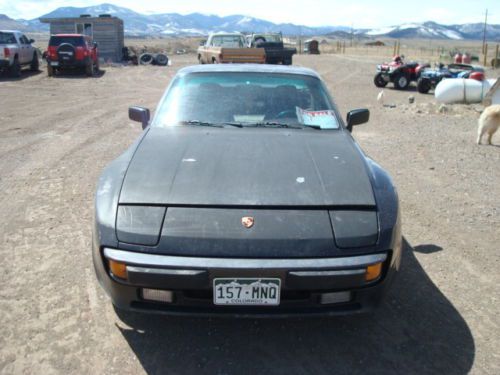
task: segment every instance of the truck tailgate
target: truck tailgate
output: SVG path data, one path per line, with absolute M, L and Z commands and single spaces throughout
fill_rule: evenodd
M 221 52 L 221 61 L 224 63 L 265 63 L 265 50 L 261 48 L 222 48 L 220 54 Z

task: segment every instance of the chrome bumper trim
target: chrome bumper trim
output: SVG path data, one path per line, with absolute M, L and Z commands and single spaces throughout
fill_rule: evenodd
M 310 270 L 323 269 L 335 269 L 358 268 L 366 267 L 373 264 L 385 261 L 387 258 L 387 253 L 381 253 L 347 257 L 325 258 L 291 258 L 277 259 L 273 258 L 269 259 L 265 258 L 252 259 L 246 258 L 218 258 L 196 257 L 186 257 L 141 253 L 108 248 L 104 248 L 104 256 L 109 259 L 129 265 L 148 267 L 156 267 L 198 269 L 279 269 L 289 270 L 304 269 Z

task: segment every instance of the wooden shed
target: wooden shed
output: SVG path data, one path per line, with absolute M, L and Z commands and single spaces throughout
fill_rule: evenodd
M 92 37 L 94 41 L 98 43 L 100 57 L 106 60 L 110 59 L 115 62 L 121 61 L 122 57 L 122 49 L 124 46 L 124 22 L 119 18 L 108 15 L 101 15 L 97 17 L 92 17 L 88 15 L 83 15 L 79 17 L 51 18 L 41 18 L 40 22 L 50 24 L 50 34 L 84 34 Z

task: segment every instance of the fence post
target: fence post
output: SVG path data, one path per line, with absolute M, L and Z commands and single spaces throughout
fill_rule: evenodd
M 483 66 L 486 67 L 487 65 L 487 61 L 488 49 L 488 45 L 489 44 L 485 43 L 484 48 L 484 53 Z
M 496 50 L 494 58 L 494 68 L 497 68 L 498 66 L 499 49 L 499 44 L 496 45 Z

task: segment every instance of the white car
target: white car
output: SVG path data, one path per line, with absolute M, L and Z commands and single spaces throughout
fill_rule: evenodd
M 21 70 L 22 66 L 29 66 L 31 71 L 38 71 L 39 67 L 39 59 L 37 49 L 31 44 L 35 41 L 32 39 L 28 39 L 21 31 L 7 30 L 0 30 L 0 70 L 6 70 L 14 77 L 19 77 L 21 74 Z

